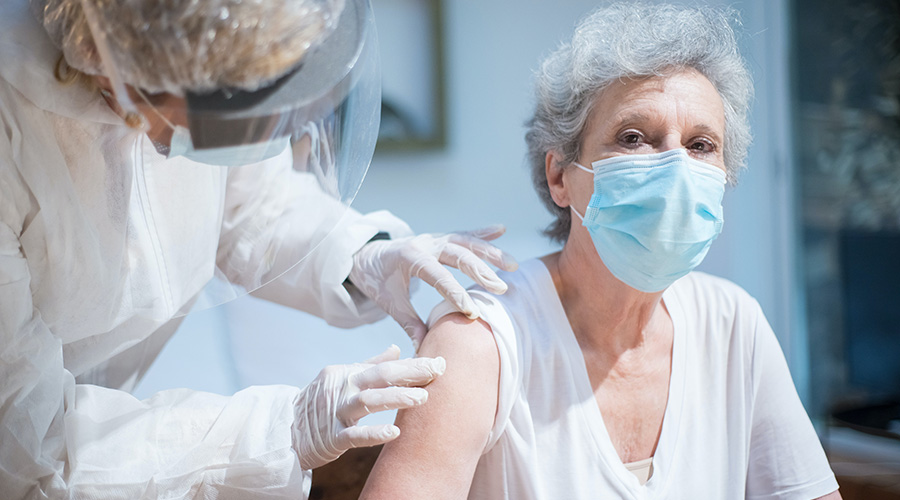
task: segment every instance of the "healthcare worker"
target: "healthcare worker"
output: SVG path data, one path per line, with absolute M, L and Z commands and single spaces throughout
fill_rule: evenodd
M 508 269 L 516 263 L 487 242 L 503 231 L 415 237 L 404 223 L 384 212 L 363 215 L 348 209 L 372 157 L 379 119 L 380 87 L 373 20 L 368 0 L 182 0 L 7 0 L 0 5 L 0 429 L 0 498 L 297 498 L 307 495 L 312 469 L 337 458 L 348 448 L 383 443 L 399 435 L 396 426 L 356 426 L 370 412 L 415 406 L 426 401 L 425 386 L 445 369 L 441 358 L 399 359 L 396 346 L 365 363 L 328 367 L 306 388 L 286 386 L 251 387 L 229 397 L 184 390 L 164 391 L 142 402 L 129 395 L 188 310 L 217 305 L 248 292 L 319 316 L 334 325 L 349 327 L 378 319 L 386 308 L 417 343 L 425 329 L 408 300 L 411 276 L 432 284 L 472 318 L 478 310 L 442 263 L 458 267 L 488 288 L 501 293 L 506 287 L 483 260 Z

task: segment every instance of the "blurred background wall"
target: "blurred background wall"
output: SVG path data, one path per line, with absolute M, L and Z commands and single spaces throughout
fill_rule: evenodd
M 443 66 L 441 82 L 397 79 L 409 51 L 382 50 L 386 84 L 414 89 L 442 87 L 444 139 L 405 149 L 380 147 L 353 207 L 363 212 L 386 209 L 408 222 L 417 233 L 472 229 L 499 222 L 509 229 L 496 244 L 522 260 L 548 253 L 555 249 L 539 232 L 550 220 L 533 191 L 525 164 L 524 125 L 532 106 L 532 73 L 541 58 L 572 33 L 575 22 L 598 4 L 594 0 L 447 0 L 440 4 L 440 62 Z M 801 397 L 817 423 L 828 423 L 828 403 L 814 398 L 815 389 L 826 383 L 816 371 L 840 370 L 840 363 L 810 358 L 811 346 L 821 342 L 809 328 L 809 307 L 805 280 L 810 257 L 804 245 L 803 190 L 796 144 L 807 139 L 795 120 L 797 84 L 796 21 L 815 8 L 809 3 L 774 0 L 712 1 L 708 4 L 726 4 L 740 11 L 744 25 L 740 43 L 754 77 L 756 92 L 752 121 L 755 139 L 750 153 L 749 167 L 736 188 L 728 190 L 725 200 L 726 225 L 701 269 L 734 280 L 758 299 L 780 339 Z M 140 398 L 167 387 L 186 387 L 228 394 L 250 385 L 276 383 L 305 385 L 327 364 L 355 362 L 378 353 L 394 342 L 409 356 L 414 354 L 402 329 L 389 320 L 351 330 L 332 329 L 321 320 L 246 296 L 220 308 L 191 314 L 135 392 Z M 426 0 L 372 0 L 382 39 L 404 32 L 399 12 L 419 10 Z M 879 463 L 894 464 L 900 471 L 900 441 L 869 441 L 851 436 L 848 441 L 874 453 Z M 424 317 L 439 299 L 435 291 L 421 285 L 413 303 Z M 831 433 L 829 438 L 840 444 L 842 437 Z M 391 421 L 387 414 L 373 420 Z M 409 33 L 421 35 L 421 25 Z

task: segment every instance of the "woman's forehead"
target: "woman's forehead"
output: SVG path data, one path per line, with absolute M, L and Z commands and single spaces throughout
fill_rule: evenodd
M 603 128 L 619 128 L 630 124 L 637 125 L 661 121 L 690 126 L 699 126 L 724 131 L 724 104 L 716 89 L 706 77 L 694 70 L 683 70 L 663 76 L 656 76 L 637 79 L 624 79 L 614 82 L 598 94 L 593 103 L 591 126 Z

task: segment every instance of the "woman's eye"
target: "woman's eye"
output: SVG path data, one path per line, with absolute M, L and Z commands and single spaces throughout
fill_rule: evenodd
M 632 146 L 640 144 L 642 140 L 642 136 L 635 132 L 624 133 L 621 137 L 620 135 L 620 140 L 623 144 L 627 145 Z
M 715 151 L 715 145 L 711 141 L 705 140 L 696 140 L 691 143 L 688 149 L 699 152 L 706 153 Z

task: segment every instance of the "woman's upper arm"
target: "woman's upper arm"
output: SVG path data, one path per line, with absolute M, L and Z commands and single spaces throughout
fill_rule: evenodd
M 439 320 L 426 337 L 419 351 L 422 356 L 443 356 L 447 362 L 446 372 L 427 387 L 429 394 L 427 403 L 419 407 L 399 412 L 396 423 L 402 433 L 397 439 L 385 445 L 362 493 L 363 499 L 442 498 L 463 498 L 467 496 L 476 465 L 483 451 L 495 418 L 498 397 L 499 365 L 498 350 L 489 326 L 482 321 L 467 320 L 462 314 L 454 313 Z
M 757 312 L 751 355 L 750 373 L 752 385 L 749 410 L 750 422 L 749 465 L 747 471 L 747 496 L 755 498 L 771 498 L 784 496 L 812 498 L 839 499 L 838 486 L 818 436 L 797 393 L 785 358 L 775 335 L 758 305 L 754 303 Z M 832 491 L 823 497 L 822 492 Z

